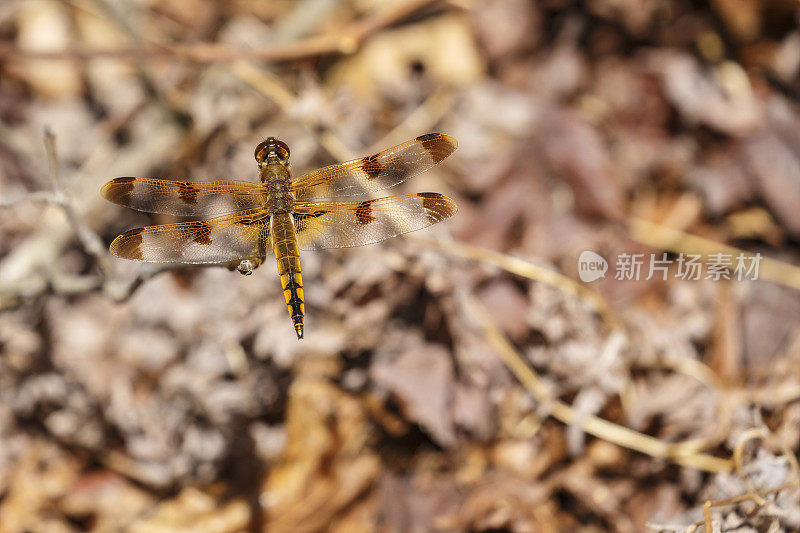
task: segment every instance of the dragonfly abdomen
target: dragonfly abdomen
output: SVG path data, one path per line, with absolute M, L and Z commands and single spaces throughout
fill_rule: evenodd
M 294 325 L 298 338 L 303 338 L 304 296 L 300 260 L 293 220 L 291 214 L 287 212 L 273 213 L 272 220 L 272 231 L 273 245 L 278 271 L 288 310 Z

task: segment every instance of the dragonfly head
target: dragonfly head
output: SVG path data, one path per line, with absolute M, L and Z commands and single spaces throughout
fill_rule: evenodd
M 288 146 L 283 142 L 273 137 L 270 137 L 258 145 L 255 150 L 255 158 L 259 165 L 264 164 L 272 164 L 276 163 L 284 165 L 288 165 L 290 153 Z

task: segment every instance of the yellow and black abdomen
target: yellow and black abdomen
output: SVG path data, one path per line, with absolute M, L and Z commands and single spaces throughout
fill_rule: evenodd
M 303 337 L 304 298 L 299 253 L 292 215 L 286 212 L 272 214 L 272 237 L 275 256 L 285 298 L 289 312 L 299 339 Z

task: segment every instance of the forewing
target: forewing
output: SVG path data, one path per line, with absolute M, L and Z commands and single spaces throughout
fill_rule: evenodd
M 150 262 L 173 262 L 194 264 L 209 263 L 224 263 L 241 259 L 259 257 L 270 248 L 269 223 L 269 212 L 265 209 L 255 209 L 207 220 L 152 226 L 130 230 L 117 237 L 110 245 L 110 251 L 115 255 L 122 258 Z
M 401 234 L 421 229 L 438 222 L 454 214 L 458 210 L 454 200 L 438 193 L 417 193 L 415 194 L 349 202 L 331 202 L 299 203 L 295 205 L 295 224 L 298 246 L 302 249 L 338 248 L 359 246 L 377 242 Z
M 240 181 L 219 181 L 197 182 L 177 181 L 136 177 L 119 177 L 108 182 L 101 188 L 101 194 L 109 201 L 141 211 L 182 216 L 206 216 L 256 208 L 264 205 L 265 201 L 264 189 L 261 185 Z
M 322 168 L 299 178 L 292 183 L 292 188 L 298 201 L 354 196 L 391 187 L 433 167 L 453 152 L 457 146 L 457 141 L 449 135 L 438 133 L 431 133 L 416 138 L 374 155 Z

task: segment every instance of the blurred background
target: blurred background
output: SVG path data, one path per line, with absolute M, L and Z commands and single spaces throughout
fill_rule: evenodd
M 800 35 L 796 0 L 453 0 L 231 0 L 3 0 L 0 14 L 0 532 L 148 531 L 523 531 L 740 531 L 800 530 L 797 456 L 800 439 Z M 253 147 L 269 135 L 290 145 L 294 174 L 369 154 L 433 130 L 456 136 L 460 148 L 438 167 L 388 192 L 438 191 L 455 198 L 461 210 L 452 218 L 425 231 L 364 248 L 302 253 L 307 311 L 305 340 L 297 342 L 271 261 L 247 278 L 222 268 L 167 268 L 115 259 L 106 252 L 111 239 L 129 228 L 167 221 L 107 203 L 97 191 L 115 176 L 258 180 Z M 681 257 L 761 253 L 758 272 L 737 280 L 730 261 L 711 279 L 680 276 Z M 580 282 L 577 258 L 588 249 L 609 262 L 604 278 Z M 639 279 L 619 270 L 620 254 L 644 254 Z M 647 276 L 652 258 L 664 261 L 666 271 Z

